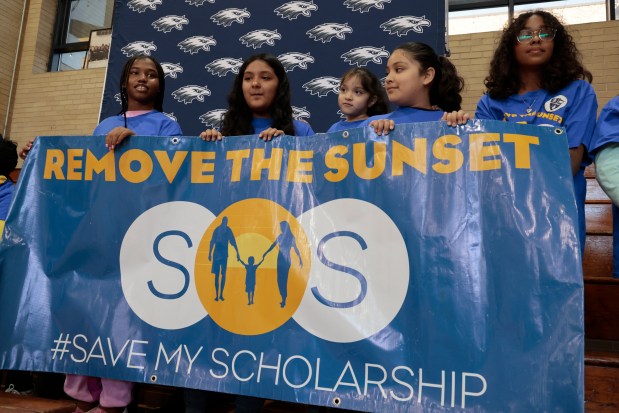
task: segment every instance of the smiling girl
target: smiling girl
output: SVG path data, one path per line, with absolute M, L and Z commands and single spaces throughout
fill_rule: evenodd
M 444 120 L 445 112 L 460 112 L 462 99 L 460 93 L 464 86 L 464 79 L 459 76 L 455 67 L 446 57 L 440 56 L 427 44 L 416 42 L 410 42 L 398 46 L 389 57 L 386 69 L 385 87 L 389 101 L 399 107 L 389 114 L 371 117 L 362 124 L 372 127 L 378 135 L 385 134 L 394 129 L 394 124 Z M 465 123 L 469 116 L 461 113 L 456 123 Z
M 478 103 L 475 117 L 479 119 L 490 119 L 566 128 L 572 172 L 579 216 L 580 251 L 584 253 L 585 231 L 584 205 L 586 194 L 585 167 L 591 163 L 584 144 L 589 141 L 595 127 L 597 107 L 596 95 L 590 84 L 593 75 L 582 66 L 580 55 L 572 38 L 563 25 L 550 13 L 540 10 L 520 14 L 504 31 L 491 62 L 490 72 L 485 81 L 487 92 Z
M 261 139 L 270 141 L 273 137 L 285 134 L 293 136 L 307 136 L 315 134 L 308 123 L 301 121 L 294 120 L 292 114 L 290 86 L 284 67 L 275 56 L 268 54 L 257 54 L 248 58 L 240 68 L 228 98 L 228 109 L 223 118 L 221 130 L 212 129 L 204 131 L 199 135 L 206 141 L 221 140 L 222 136 L 233 136 L 258 134 Z

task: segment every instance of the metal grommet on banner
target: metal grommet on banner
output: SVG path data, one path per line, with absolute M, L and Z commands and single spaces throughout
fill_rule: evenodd
M 332 402 L 334 406 L 338 407 L 341 403 L 341 399 L 339 397 L 335 397 Z
M 154 383 L 157 381 L 157 375 L 151 375 L 150 380 L 153 384 Z
M 172 137 L 171 141 L 172 141 L 173 144 L 178 144 L 180 142 L 180 138 L 178 137 Z
M 564 133 L 564 130 L 561 128 L 555 128 L 554 131 L 555 134 L 560 135 Z
M 349 132 L 347 131 L 343 131 L 342 135 L 344 138 L 348 138 L 349 136 Z

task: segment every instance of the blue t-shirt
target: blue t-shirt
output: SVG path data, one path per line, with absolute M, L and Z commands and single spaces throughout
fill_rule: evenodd
M 591 140 L 588 144 L 589 154 L 593 158 L 598 149 L 608 143 L 619 143 L 619 95 L 609 101 L 604 107 L 600 113 L 595 131 L 591 138 Z
M 295 136 L 310 136 L 315 134 L 311 127 L 308 123 L 301 121 L 293 120 L 293 124 L 295 132 Z M 271 127 L 272 121 L 270 118 L 252 118 L 252 125 L 254 129 L 254 134 L 258 134 L 267 129 Z
M 478 103 L 475 115 L 476 119 L 502 120 L 506 121 L 553 127 L 561 126 L 566 129 L 569 148 L 576 148 L 581 144 L 588 145 L 595 127 L 597 110 L 597 97 L 592 87 L 588 82 L 581 80 L 575 80 L 559 91 L 552 93 L 542 89 L 525 93 L 521 95 L 516 94 L 504 99 L 493 99 L 487 94 L 483 96 Z M 589 156 L 585 155 L 583 162 L 583 167 L 591 163 Z
M 583 144 L 587 146 L 590 142 L 595 127 L 597 108 L 597 100 L 594 90 L 588 82 L 581 80 L 575 80 L 557 92 L 551 93 L 544 89 L 528 92 L 521 95 L 516 94 L 504 99 L 493 99 L 487 94 L 483 96 L 478 103 L 475 115 L 476 119 L 502 120 L 510 122 L 525 123 L 541 126 L 562 127 L 566 129 L 568 144 L 570 148 L 576 148 Z M 574 187 L 578 210 L 579 228 L 581 253 L 584 252 L 584 244 L 586 235 L 584 206 L 586 197 L 586 181 L 584 175 L 584 168 L 592 162 L 585 149 L 580 171 L 573 178 Z
M 441 120 L 444 112 L 442 110 L 422 109 L 410 107 L 399 107 L 398 109 L 390 113 L 381 115 L 372 116 L 364 121 L 361 126 L 366 126 L 374 120 L 387 119 L 393 120 L 395 124 L 437 121 Z
M 132 117 L 127 117 L 127 127 L 138 135 L 145 136 L 182 136 L 182 131 L 178 123 L 163 113 L 154 110 L 144 114 Z M 124 115 L 120 114 L 106 118 L 95 128 L 93 135 L 105 135 L 116 127 L 125 127 Z
M 595 131 L 588 146 L 590 155 L 593 159 L 598 150 L 608 143 L 619 143 L 619 95 L 609 101 L 604 107 L 600 113 Z M 613 220 L 613 276 L 619 279 L 619 208 L 614 203 L 612 206 Z
M 359 127 L 367 120 L 365 119 L 361 119 L 363 120 L 360 120 L 349 122 L 345 120 L 342 120 L 333 124 L 327 131 L 326 133 L 336 132 Z

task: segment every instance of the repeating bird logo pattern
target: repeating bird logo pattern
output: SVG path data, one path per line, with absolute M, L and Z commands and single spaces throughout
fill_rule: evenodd
M 223 0 L 117 0 L 111 48 L 100 119 L 119 113 L 120 105 L 117 97 L 122 67 L 128 58 L 141 54 L 153 56 L 162 64 L 166 80 L 164 111 L 175 114 L 186 135 L 196 135 L 207 127 L 218 127 L 227 106 L 227 97 L 243 60 L 256 53 L 268 53 L 278 57 L 287 72 L 291 87 L 294 118 L 308 121 L 316 132 L 322 132 L 339 119 L 337 101 L 340 77 L 348 70 L 355 67 L 365 67 L 380 77 L 384 76 L 386 62 L 394 48 L 407 41 L 419 41 L 429 44 L 440 54 L 445 53 L 445 2 L 411 2 L 407 0 L 319 0 L 299 1 L 271 0 L 230 2 Z

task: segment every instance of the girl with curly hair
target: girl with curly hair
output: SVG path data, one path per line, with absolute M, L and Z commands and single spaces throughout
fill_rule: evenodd
M 205 141 L 221 140 L 222 136 L 233 136 L 258 134 L 261 139 L 268 140 L 283 134 L 295 136 L 307 136 L 315 134 L 308 123 L 301 121 L 294 120 L 292 114 L 290 86 L 284 67 L 275 56 L 268 54 L 256 54 L 248 58 L 240 68 L 228 98 L 228 108 L 223 117 L 222 125 L 219 131 L 215 129 L 203 131 L 200 135 Z
M 420 42 L 408 42 L 397 47 L 388 59 L 386 70 L 385 87 L 389 101 L 398 106 L 396 110 L 385 115 L 379 115 L 371 117 L 364 122 L 362 126 L 370 125 L 378 135 L 386 134 L 393 129 L 395 124 L 406 123 L 445 120 L 445 112 L 459 113 L 458 120 L 453 123 L 464 123 L 469 117 L 460 111 L 462 99 L 460 93 L 464 86 L 464 79 L 459 76 L 455 67 L 446 57 L 440 56 L 428 45 Z M 447 121 L 451 126 L 453 121 Z
M 489 119 L 556 127 L 560 126 L 566 129 L 579 216 L 580 251 L 584 253 L 585 229 L 584 205 L 586 194 L 585 167 L 591 163 L 585 146 L 589 141 L 595 128 L 597 107 L 596 95 L 590 84 L 593 75 L 583 67 L 580 54 L 571 35 L 555 16 L 545 11 L 537 10 L 521 14 L 505 28 L 490 64 L 490 74 L 485 78 L 486 93 L 478 103 L 475 117 L 479 119 Z

